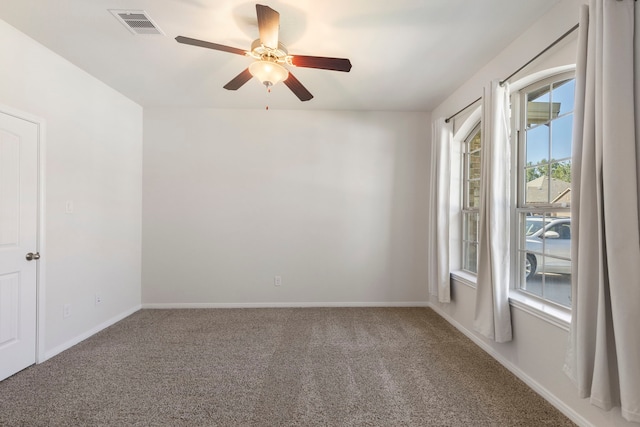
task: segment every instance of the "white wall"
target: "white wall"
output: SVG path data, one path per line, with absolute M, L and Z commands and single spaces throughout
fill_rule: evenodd
M 582 425 L 605 426 L 627 426 L 636 425 L 627 422 L 621 417 L 619 408 L 606 413 L 589 404 L 586 399 L 579 399 L 577 390 L 562 371 L 568 337 L 568 330 L 552 324 L 520 308 L 511 306 L 514 341 L 504 344 L 497 344 L 482 337 L 473 330 L 476 289 L 454 279 L 452 286 L 452 303 L 441 304 L 434 300 L 431 305 L 447 319 L 463 331 L 545 397 Z M 517 39 L 497 57 L 491 61 L 434 110 L 432 118 L 446 117 L 482 94 L 482 87 L 493 79 L 503 79 L 543 49 L 559 36 L 578 22 L 578 10 L 581 0 L 565 0 Z M 541 70 L 575 63 L 576 32 L 571 37 L 515 77 L 514 81 L 530 78 Z M 460 123 L 466 118 L 462 115 L 456 119 Z
M 425 304 L 428 299 L 425 274 L 426 244 L 426 171 L 430 115 L 423 113 L 407 113 L 251 110 L 247 111 L 194 109 L 146 109 L 144 122 L 143 235 L 143 306 L 290 305 Z M 275 275 L 282 275 L 282 286 L 274 287 Z
M 0 104 L 29 114 L 44 120 L 46 153 L 45 247 L 41 249 L 44 272 L 40 280 L 45 288 L 45 353 L 50 356 L 62 350 L 114 320 L 140 306 L 141 248 L 142 108 L 0 20 L 0 61 L 3 65 L 0 83 Z M 75 210 L 73 214 L 65 214 L 65 203 L 73 200 Z M 63 320 L 63 304 L 71 304 L 71 316 Z M 96 292 L 102 296 L 103 302 L 98 307 L 93 303 Z

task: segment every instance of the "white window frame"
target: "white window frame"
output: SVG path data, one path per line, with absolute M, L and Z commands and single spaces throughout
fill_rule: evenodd
M 513 184 L 511 198 L 515 203 L 512 209 L 511 226 L 511 250 L 512 275 L 510 297 L 512 304 L 566 329 L 571 316 L 571 311 L 569 307 L 562 305 L 550 299 L 544 298 L 544 281 L 542 287 L 542 296 L 527 291 L 521 288 L 521 284 L 524 279 L 523 271 L 525 251 L 521 249 L 521 241 L 520 222 L 524 214 L 528 213 L 533 214 L 552 213 L 565 214 L 570 213 L 570 207 L 564 206 L 551 205 L 532 207 L 526 206 L 523 199 L 525 195 L 525 163 L 526 155 L 524 130 L 526 129 L 526 93 L 565 80 L 575 78 L 575 71 L 568 71 L 549 76 L 531 83 L 512 93 L 511 105 L 513 110 L 512 119 L 512 129 L 517 130 L 512 135 L 512 163 L 517 166 L 513 168 L 512 179 Z M 550 121 L 566 116 L 562 114 Z
M 461 270 L 468 274 L 477 275 L 479 240 L 479 205 L 473 208 L 469 207 L 469 183 L 473 180 L 469 177 L 470 159 L 471 153 L 469 149 L 471 142 L 481 130 L 481 122 L 477 122 L 462 142 L 462 154 L 461 207 L 461 237 L 460 241 L 461 245 Z M 472 240 L 468 239 L 467 226 L 466 218 L 475 214 L 476 218 L 476 239 Z M 471 245 L 476 247 L 476 259 L 475 261 L 476 271 L 465 268 L 468 264 L 468 247 Z M 472 153 L 481 153 L 483 143 L 482 134 L 480 134 L 480 148 Z M 476 179 L 480 183 L 480 176 Z

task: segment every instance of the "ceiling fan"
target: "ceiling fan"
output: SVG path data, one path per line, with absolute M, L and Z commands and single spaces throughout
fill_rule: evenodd
M 237 90 L 253 77 L 258 78 L 262 84 L 269 88 L 281 81 L 302 101 L 308 101 L 314 97 L 289 70 L 282 65 L 349 72 L 352 66 L 349 59 L 298 55 L 290 55 L 285 47 L 278 39 L 280 14 L 266 5 L 256 4 L 259 33 L 259 38 L 252 43 L 250 51 L 182 36 L 175 37 L 177 42 L 251 57 L 255 59 L 253 63 L 224 86 L 228 90 Z

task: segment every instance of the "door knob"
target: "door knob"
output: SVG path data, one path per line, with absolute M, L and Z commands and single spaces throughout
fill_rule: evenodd
M 27 261 L 36 260 L 40 259 L 40 255 L 38 252 L 34 253 L 31 253 L 31 252 L 27 254 L 26 255 L 25 257 Z

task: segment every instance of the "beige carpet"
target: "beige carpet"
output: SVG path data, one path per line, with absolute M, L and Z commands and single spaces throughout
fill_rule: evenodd
M 303 425 L 342 426 L 565 426 L 574 424 L 431 310 L 424 308 L 303 308 L 281 309 L 142 310 L 46 362 L 27 369 L 0 383 L 0 425 L 5 426 L 163 426 L 280 426 Z

